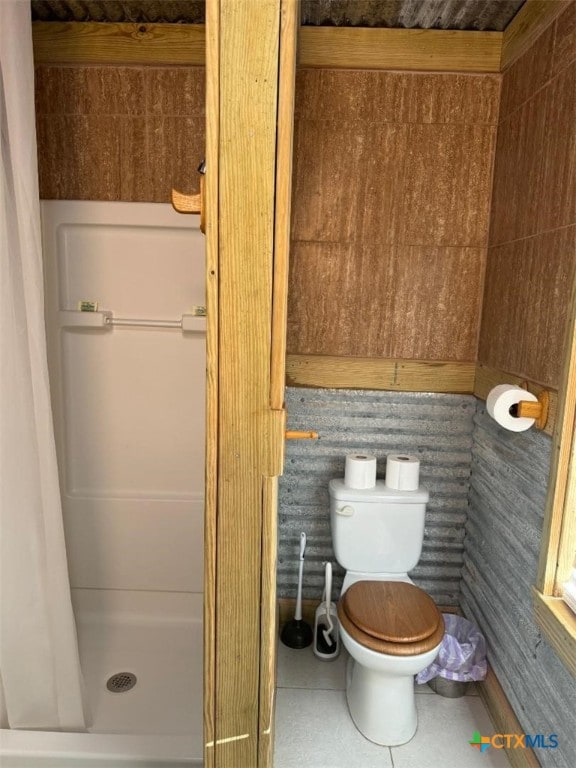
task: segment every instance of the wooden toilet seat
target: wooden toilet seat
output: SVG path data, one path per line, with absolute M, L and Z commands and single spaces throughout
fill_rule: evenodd
M 422 654 L 432 649 L 441 642 L 444 632 L 444 624 L 442 616 L 433 600 L 422 590 L 410 583 L 393 581 L 361 581 L 353 584 L 338 602 L 338 617 L 341 624 L 352 638 L 367 648 L 384 654 L 396 656 L 410 656 Z

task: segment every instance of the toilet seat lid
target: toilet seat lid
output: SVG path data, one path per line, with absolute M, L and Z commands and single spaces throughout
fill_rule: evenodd
M 364 633 L 379 640 L 395 643 L 415 643 L 425 639 L 436 633 L 443 620 L 441 614 L 433 600 L 425 592 L 414 585 L 405 582 L 389 581 L 360 581 L 351 585 L 342 598 L 343 608 L 350 621 Z

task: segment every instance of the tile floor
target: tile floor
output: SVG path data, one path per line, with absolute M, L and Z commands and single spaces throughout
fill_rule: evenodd
M 276 705 L 275 768 L 510 768 L 505 752 L 491 749 L 482 754 L 468 744 L 475 730 L 487 736 L 495 732 L 482 701 L 475 691 L 460 699 L 449 699 L 436 695 L 427 685 L 417 686 L 417 704 L 419 723 L 416 735 L 408 744 L 391 748 L 378 746 L 367 740 L 356 730 L 348 713 L 344 690 L 346 651 L 334 662 L 319 662 L 310 648 L 300 651 L 291 650 L 279 643 L 278 658 L 278 685 Z

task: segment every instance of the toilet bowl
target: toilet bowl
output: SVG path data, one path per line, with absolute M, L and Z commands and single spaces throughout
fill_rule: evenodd
M 395 746 L 405 743 L 414 736 L 417 726 L 417 717 L 414 694 L 414 676 L 430 664 L 438 653 L 444 632 L 442 616 L 429 596 L 411 583 L 396 581 L 358 581 L 343 595 L 338 605 L 341 639 L 350 656 L 348 663 L 346 691 L 348 707 L 353 721 L 358 729 L 366 738 L 380 745 Z
M 351 717 L 357 728 L 367 739 L 384 746 L 396 746 L 407 742 L 413 737 L 417 727 L 417 717 L 414 689 L 414 676 L 427 667 L 438 654 L 444 633 L 444 623 L 440 612 L 429 595 L 412 583 L 408 575 L 420 558 L 424 536 L 424 520 L 428 492 L 423 488 L 413 491 L 391 489 L 379 480 L 371 489 L 350 489 L 340 478 L 329 483 L 331 532 L 336 559 L 346 571 L 338 611 L 341 641 L 350 655 L 347 671 L 346 697 Z

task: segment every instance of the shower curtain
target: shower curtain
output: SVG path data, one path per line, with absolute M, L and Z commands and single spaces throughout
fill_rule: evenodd
M 2 727 L 49 730 L 85 730 L 80 665 L 67 569 L 49 391 L 43 311 L 43 290 L 34 106 L 34 80 L 30 9 L 28 0 L 0 0 L 0 711 Z

